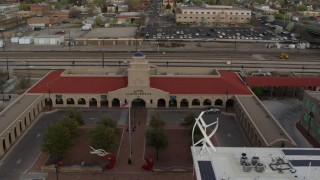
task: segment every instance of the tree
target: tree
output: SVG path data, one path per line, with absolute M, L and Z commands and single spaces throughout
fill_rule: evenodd
M 275 19 L 276 18 L 272 15 L 268 15 L 266 21 L 270 23 L 272 23 Z
M 103 0 L 93 0 L 94 4 L 98 7 L 103 7 L 105 3 L 105 1 Z
M 89 137 L 90 145 L 96 149 L 103 149 L 109 151 L 113 149 L 116 144 L 116 138 L 117 136 L 115 128 L 107 127 L 102 124 L 98 124 L 95 128 L 91 129 L 89 133 Z
M 287 32 L 288 31 L 292 31 L 294 27 L 294 23 L 293 22 L 289 22 L 286 27 Z
M 274 32 L 276 33 L 274 34 L 279 34 L 283 31 L 283 27 L 279 26 L 277 26 Z
M 252 90 L 256 96 L 261 96 L 262 95 L 264 90 L 263 91 L 263 87 L 253 87 Z
M 190 128 L 190 127 L 192 128 L 195 122 L 195 120 L 196 116 L 194 112 L 190 112 L 184 119 L 183 123 L 181 125 L 184 127 Z
M 276 0 L 282 7 L 285 3 L 285 0 Z
M 65 117 L 68 117 L 77 121 L 79 125 L 80 126 L 84 125 L 84 121 L 82 115 L 83 114 L 79 111 L 72 108 L 71 108 L 67 110 L 65 114 Z
M 99 17 L 96 17 L 95 21 L 95 25 L 99 25 L 99 26 L 104 24 L 104 22 L 101 16 L 97 16 Z
M 116 18 L 112 18 L 111 21 L 112 24 L 116 24 L 118 21 L 118 19 Z
M 79 135 L 79 131 L 78 126 L 79 128 L 79 124 L 75 119 L 68 117 L 64 117 L 60 122 L 63 126 L 68 128 L 70 133 L 72 137 L 73 138 L 77 137 Z
M 255 14 L 255 18 L 258 19 L 262 18 L 262 13 L 258 12 Z
M 69 17 L 72 18 L 80 17 L 81 11 L 75 8 L 71 8 L 69 11 Z
M 127 0 L 127 4 L 130 10 L 139 10 L 139 5 L 140 1 L 138 0 Z
M 161 119 L 160 114 L 157 112 L 156 112 L 151 115 L 150 125 L 149 123 L 150 127 L 155 128 L 163 128 L 165 126 L 165 122 Z
M 99 123 L 97 124 L 100 124 L 106 127 L 116 128 L 116 122 L 109 117 L 107 116 L 102 116 L 100 119 Z
M 307 11 L 307 6 L 303 4 L 299 4 L 295 9 L 297 10 L 295 11 Z
M 159 154 L 158 156 L 159 150 L 165 149 L 168 145 L 168 137 L 167 137 L 163 128 L 149 128 L 146 133 L 147 145 L 155 148 L 156 152 L 156 157 L 157 161 L 159 158 Z
M 55 158 L 59 158 L 65 155 L 71 148 L 73 144 L 73 139 L 71 134 L 68 128 L 63 126 L 62 123 L 55 123 L 49 127 L 46 133 L 43 138 L 43 143 L 41 147 L 42 152 L 47 153 L 51 156 Z
M 23 90 L 24 90 L 30 86 L 30 78 L 26 78 L 26 76 L 18 76 L 18 82 L 19 80 L 18 87 L 21 88 Z
M 171 6 L 169 2 L 166 4 L 166 9 L 171 9 Z
M 21 3 L 21 5 L 20 3 L 18 7 L 20 11 L 29 11 L 30 10 L 30 6 L 29 5 L 25 3 Z

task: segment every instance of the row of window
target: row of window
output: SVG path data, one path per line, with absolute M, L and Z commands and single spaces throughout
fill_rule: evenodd
M 230 16 L 230 20 L 235 19 L 233 20 L 238 20 L 239 18 L 237 18 L 238 17 L 232 18 Z M 198 18 L 204 19 L 204 17 L 195 17 L 195 19 L 200 19 Z M 222 20 L 226 18 L 222 17 L 219 17 L 221 18 L 217 18 L 218 19 L 222 19 Z M 191 19 L 193 19 L 193 17 L 189 17 L 190 20 Z M 210 18 L 212 19 L 216 19 L 215 17 Z M 182 17 L 178 17 L 178 19 L 181 19 Z M 185 19 L 189 18 L 187 17 L 185 17 L 183 18 Z M 241 18 L 240 17 L 241 20 L 245 19 L 245 18 Z M 211 19 L 209 18 L 211 17 L 207 17 L 207 19 Z M 246 18 L 247 21 L 248 19 L 249 21 L 249 18 Z
M 227 14 L 229 13 L 221 12 L 205 12 L 207 13 L 203 12 L 195 12 L 191 11 L 187 12 L 189 11 L 184 11 L 183 14 Z M 245 13 L 243 12 L 239 13 L 239 12 L 232 13 L 234 12 L 230 12 L 229 15 L 241 15 L 239 14 L 243 15 L 247 14 L 245 15 L 250 15 L 250 12 Z

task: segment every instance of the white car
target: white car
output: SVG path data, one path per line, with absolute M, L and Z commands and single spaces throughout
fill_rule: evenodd
M 214 108 L 216 107 L 212 108 L 211 108 L 205 111 L 209 114 L 216 114 L 221 113 L 221 110 L 218 108 Z

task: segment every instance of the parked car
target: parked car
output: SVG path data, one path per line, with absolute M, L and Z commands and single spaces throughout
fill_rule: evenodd
M 209 114 L 216 114 L 221 113 L 221 110 L 219 108 L 213 107 L 211 108 L 209 108 L 206 112 Z

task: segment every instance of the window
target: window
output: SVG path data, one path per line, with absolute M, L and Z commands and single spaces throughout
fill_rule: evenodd
M 211 13 L 214 14 L 216 14 L 216 12 Z
M 201 12 L 201 14 L 204 14 L 204 12 Z
M 244 13 L 241 13 L 241 15 L 244 15 Z
M 198 12 L 195 13 L 198 14 Z
M 247 13 L 247 15 L 250 15 L 250 13 Z
M 212 17 L 212 19 L 215 19 L 215 17 Z
M 310 103 L 308 99 L 306 99 L 306 107 L 309 108 L 310 107 Z
M 231 15 L 234 13 L 230 12 L 230 16 Z
M 238 15 L 238 12 L 236 12 L 236 15 Z
M 312 106 L 311 110 L 314 114 L 316 110 L 316 105 L 314 104 L 312 104 Z
M 305 111 L 304 114 L 303 120 L 306 121 L 308 120 L 308 115 Z
M 317 134 L 320 135 L 320 125 L 318 125 L 317 130 Z
M 190 14 L 193 14 L 193 12 L 190 12 Z
M 193 17 L 190 17 L 191 20 Z
M 207 12 L 207 14 L 210 14 L 210 12 Z
M 313 127 L 314 125 L 314 118 L 310 118 L 310 127 Z

